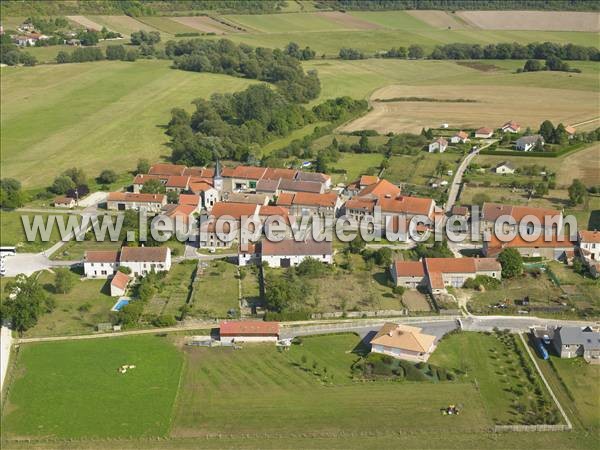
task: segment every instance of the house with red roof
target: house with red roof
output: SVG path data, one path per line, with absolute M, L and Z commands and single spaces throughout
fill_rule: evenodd
M 123 192 L 112 192 L 108 194 L 106 205 L 107 209 L 123 211 L 128 209 L 139 210 L 143 209 L 149 212 L 154 212 L 158 213 L 167 203 L 167 196 L 163 194 L 155 194 Z
M 450 142 L 455 144 L 460 143 L 465 143 L 469 141 L 469 134 L 463 131 L 460 131 L 451 137 Z
M 591 231 L 587 230 L 580 230 L 578 233 L 578 237 L 579 255 L 594 277 L 600 277 L 600 231 L 595 230 Z
M 519 132 L 521 128 L 520 124 L 512 120 L 510 121 L 505 123 L 501 128 L 502 132 L 507 133 L 519 133 Z
M 119 250 L 111 251 L 97 250 L 85 252 L 83 264 L 84 266 L 84 273 L 87 278 L 106 278 L 110 277 L 116 273 L 119 267 L 126 267 L 131 271 L 131 275 L 135 277 L 144 276 L 151 272 L 169 271 L 171 266 L 171 251 L 169 247 L 123 247 Z
M 120 271 L 116 271 L 115 275 L 112 278 L 110 284 L 110 295 L 119 297 L 125 295 L 128 286 L 131 280 L 130 276 Z
M 495 257 L 501 253 L 505 248 L 515 248 L 523 257 L 534 258 L 541 258 L 551 260 L 571 261 L 574 256 L 575 248 L 575 243 L 570 241 L 567 237 L 561 234 L 553 233 L 548 240 L 542 231 L 538 236 L 533 235 L 529 236 L 523 236 L 518 233 L 511 239 L 505 242 L 493 233 L 490 240 L 483 243 L 483 255 L 490 257 Z
M 490 138 L 493 136 L 494 130 L 488 127 L 482 127 L 478 129 L 477 129 L 474 134 L 475 138 L 479 138 L 484 139 Z
M 482 275 L 501 280 L 501 264 L 494 258 L 424 258 L 420 261 L 395 261 L 390 269 L 395 286 L 402 286 L 408 288 L 413 288 L 423 287 L 433 294 L 447 293 L 447 287 L 461 288 L 467 279 Z
M 246 342 L 278 342 L 280 331 L 279 323 L 253 320 L 241 320 L 239 321 L 224 321 L 220 323 L 219 330 L 219 338 L 221 342 L 233 343 Z

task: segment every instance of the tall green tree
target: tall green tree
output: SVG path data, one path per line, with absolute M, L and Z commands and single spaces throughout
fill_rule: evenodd
M 512 248 L 507 248 L 502 251 L 498 257 L 498 261 L 500 262 L 502 269 L 502 278 L 513 278 L 522 274 L 523 272 L 523 260 L 521 255 L 516 249 Z
M 570 200 L 573 205 L 578 205 L 583 203 L 587 195 L 587 189 L 585 185 L 582 181 L 578 179 L 574 179 L 571 185 L 568 189 L 569 197 Z

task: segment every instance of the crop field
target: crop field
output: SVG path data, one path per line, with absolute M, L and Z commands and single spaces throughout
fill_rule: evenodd
M 188 17 L 174 17 L 170 19 L 175 22 L 190 28 L 194 31 L 206 33 L 215 33 L 219 35 L 238 32 L 240 31 L 235 28 L 224 24 L 208 16 L 192 16 Z
M 73 15 L 71 16 L 66 16 L 66 18 L 75 23 L 87 29 L 95 30 L 99 31 L 102 29 L 103 25 L 91 19 L 81 15 Z M 116 31 L 115 29 L 109 28 L 109 30 Z
M 30 68 L 12 67 L 2 68 L 1 128 L 2 176 L 18 178 L 26 187 L 42 187 L 50 184 L 55 176 L 75 164 L 85 170 L 88 176 L 96 176 L 106 167 L 121 173 L 133 169 L 140 157 L 155 160 L 170 153 L 163 127 L 170 120 L 170 110 L 174 107 L 192 108 L 191 101 L 199 97 L 207 97 L 215 92 L 232 92 L 244 89 L 252 81 L 222 75 L 193 73 L 169 69 L 169 61 L 139 61 L 134 63 L 114 62 L 71 64 Z M 45 160 L 44 170 L 40 170 L 40 160 Z
M 439 127 L 440 123 L 448 122 L 451 128 L 476 128 L 482 126 L 497 128 L 507 121 L 513 119 L 519 122 L 522 126 L 537 129 L 542 121 L 547 119 L 556 123 L 573 124 L 598 115 L 598 99 L 585 91 L 564 90 L 511 86 L 509 96 L 506 91 L 493 86 L 453 86 L 451 90 L 446 86 L 419 86 L 391 85 L 375 91 L 371 96 L 373 110 L 343 127 L 342 131 L 350 132 L 365 129 L 373 129 L 383 134 L 391 132 L 418 132 L 423 128 Z M 473 102 L 406 101 L 379 102 L 375 100 L 400 98 L 398 97 L 419 97 L 439 100 L 462 99 L 472 100 Z
M 464 29 L 473 28 L 468 23 L 454 12 L 450 12 L 438 10 L 412 10 L 407 12 L 408 14 L 426 23 L 432 27 L 440 29 Z
M 144 24 L 148 25 L 161 32 L 166 33 L 173 35 L 180 33 L 191 33 L 199 31 L 192 27 L 188 26 L 174 18 L 155 16 L 149 16 L 147 17 L 137 17 L 136 19 Z
M 177 392 L 183 358 L 169 338 L 150 336 L 28 344 L 20 347 L 9 396 L 3 410 L 3 438 L 101 438 L 165 436 L 169 432 L 170 419 Z M 136 366 L 123 374 L 116 370 L 124 364 Z
M 108 28 L 110 30 L 116 31 L 127 37 L 132 33 L 140 30 L 149 31 L 158 31 L 155 27 L 151 26 L 139 21 L 134 18 L 129 16 L 113 15 L 101 15 L 95 16 L 86 16 L 90 20 Z
M 530 30 L 600 32 L 600 25 L 597 12 L 551 11 L 457 11 L 455 15 L 477 28 L 492 30 Z

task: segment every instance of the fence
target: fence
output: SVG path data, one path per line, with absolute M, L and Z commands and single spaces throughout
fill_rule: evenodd
M 384 317 L 405 316 L 409 314 L 409 312 L 406 308 L 402 310 L 387 310 L 365 311 L 354 311 L 344 312 L 340 311 L 327 313 L 317 313 L 311 314 L 311 319 L 324 319 L 343 318 L 341 317 L 350 318 L 357 318 L 380 317 Z
M 554 425 L 542 424 L 540 425 L 498 425 L 494 426 L 494 432 L 544 432 L 551 431 L 558 432 L 571 431 L 571 428 L 567 425 Z

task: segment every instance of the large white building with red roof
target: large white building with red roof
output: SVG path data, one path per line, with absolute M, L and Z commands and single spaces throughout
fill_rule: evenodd
M 169 271 L 171 266 L 171 251 L 169 247 L 122 247 L 121 250 L 109 251 L 86 251 L 84 257 L 84 273 L 87 278 L 108 278 L 114 275 L 119 267 L 126 267 L 131 271 L 131 275 L 135 277 L 144 276 L 151 272 Z

